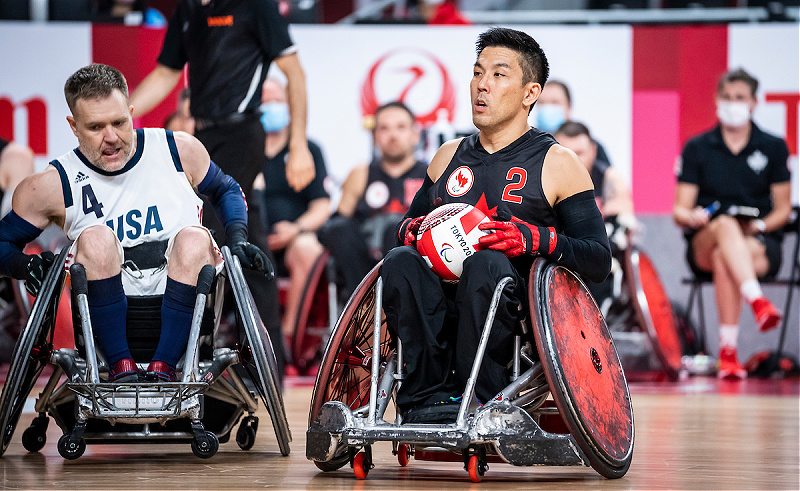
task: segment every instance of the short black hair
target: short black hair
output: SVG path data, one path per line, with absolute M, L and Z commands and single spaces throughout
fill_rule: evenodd
M 554 79 L 547 82 L 546 84 L 559 87 L 564 91 L 567 102 L 570 107 L 572 102 L 571 93 L 568 86 L 563 82 L 559 80 Z
M 78 70 L 69 77 L 65 83 L 64 90 L 66 101 L 73 114 L 75 113 L 75 104 L 78 99 L 91 99 L 104 98 L 110 96 L 114 90 L 119 90 L 127 99 L 129 95 L 127 82 L 120 71 L 108 65 L 93 63 Z
M 486 47 L 501 47 L 509 49 L 518 53 L 520 63 L 523 73 L 523 83 L 535 82 L 544 87 L 549 75 L 549 66 L 546 56 L 539 44 L 529 35 L 523 32 L 507 28 L 493 27 L 480 34 L 476 43 L 476 49 L 478 57 Z
M 416 123 L 416 117 L 407 105 L 400 101 L 394 101 L 387 103 L 380 106 L 375 110 L 373 117 L 375 123 L 377 123 L 378 115 L 383 111 L 390 108 L 396 108 L 401 109 L 408 113 L 411 119 L 413 125 Z M 374 124 L 373 127 L 374 130 Z
M 725 84 L 738 81 L 743 82 L 749 86 L 751 90 L 751 94 L 755 99 L 759 84 L 758 80 L 742 68 L 739 68 L 734 70 L 727 72 L 720 77 L 717 87 L 717 93 L 720 93 L 723 89 Z
M 567 121 L 560 126 L 554 133 L 554 135 L 563 135 L 567 137 L 573 138 L 582 135 L 586 135 L 591 141 L 592 139 L 590 132 L 588 128 L 585 124 L 575 121 Z

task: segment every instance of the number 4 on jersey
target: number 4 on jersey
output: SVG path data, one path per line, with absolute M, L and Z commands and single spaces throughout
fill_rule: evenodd
M 98 201 L 92 189 L 90 184 L 88 184 L 83 186 L 82 191 L 82 205 L 84 214 L 95 213 L 97 218 L 103 217 L 103 211 L 102 213 L 103 204 Z

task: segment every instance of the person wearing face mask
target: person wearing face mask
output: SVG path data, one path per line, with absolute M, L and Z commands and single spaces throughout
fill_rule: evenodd
M 327 172 L 320 147 L 314 141 L 308 140 L 308 148 L 315 163 L 315 177 L 311 183 L 299 191 L 293 190 L 286 178 L 286 168 L 290 155 L 290 117 L 286 89 L 280 82 L 272 78 L 267 78 L 262 86 L 261 122 L 266 133 L 262 171 L 256 179 L 253 188 L 259 190 L 254 205 L 260 207 L 262 218 L 269 230 L 266 237 L 267 244 L 275 258 L 274 262 L 279 276 L 288 276 L 290 281 L 282 317 L 283 336 L 289 337 L 293 334 L 299 302 L 302 296 L 305 284 L 316 258 L 324 251 L 316 236 L 316 231 L 330 216 L 330 198 L 323 185 Z M 296 371 L 292 365 L 287 364 L 286 373 L 294 376 Z
M 542 131 L 553 134 L 557 131 L 560 126 L 566 122 L 571 120 L 571 104 L 572 100 L 569 88 L 564 82 L 557 80 L 552 80 L 547 82 L 536 105 L 536 127 Z M 602 145 L 598 142 L 594 141 L 597 146 L 597 159 L 611 165 L 611 161 Z
M 737 344 L 742 298 L 752 309 L 760 332 L 776 328 L 783 316 L 763 294 L 758 279 L 776 274 L 781 262 L 781 229 L 788 222 L 791 212 L 791 190 L 790 175 L 787 165 L 788 147 L 782 139 L 762 131 L 752 120 L 752 114 L 757 102 L 756 96 L 758 81 L 741 68 L 724 74 L 718 82 L 716 98 L 718 123 L 714 128 L 689 140 L 683 150 L 678 174 L 673 213 L 674 222 L 685 229 L 688 243 L 687 258 L 693 272 L 712 276 L 720 326 L 719 378 L 742 379 L 747 373 L 738 361 Z M 753 219 L 739 218 L 723 213 L 733 205 L 750 207 L 758 210 L 758 217 Z M 718 216 L 708 211 L 715 208 L 723 211 Z

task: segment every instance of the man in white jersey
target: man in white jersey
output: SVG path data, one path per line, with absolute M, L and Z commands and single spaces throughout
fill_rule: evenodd
M 159 129 L 133 129 L 126 81 L 118 69 L 96 63 L 76 71 L 65 83 L 65 96 L 72 115 L 66 118 L 80 145 L 52 162 L 47 169 L 22 181 L 15 192 L 11 212 L 0 221 L 0 274 L 24 280 L 29 291 L 36 294 L 53 255 L 32 256 L 23 254 L 20 249 L 50 224 L 58 224 L 73 242 L 66 263 L 82 263 L 87 271 L 89 314 L 100 346 L 110 366 L 109 381 L 127 383 L 138 381 L 140 373 L 131 356 L 126 339 L 127 296 L 163 294 L 161 338 L 145 377 L 165 381 L 176 380 L 175 367 L 187 343 L 196 290 L 197 274 L 206 263 L 222 267 L 222 259 L 212 235 L 201 225 L 202 205 L 194 190 L 209 197 L 225 227 L 228 243 L 243 265 L 272 275 L 272 267 L 264 252 L 246 241 L 247 227 L 246 205 L 239 185 L 212 163 L 204 146 L 190 134 Z

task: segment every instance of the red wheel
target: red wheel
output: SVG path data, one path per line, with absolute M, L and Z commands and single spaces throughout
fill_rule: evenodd
M 398 444 L 397 454 L 398 462 L 400 466 L 405 467 L 409 464 L 410 458 L 410 450 L 409 445 L 405 444 Z
M 661 282 L 658 274 L 649 257 L 643 252 L 631 247 L 626 252 L 625 264 L 626 276 L 638 322 L 650 339 L 654 351 L 668 377 L 672 380 L 677 380 L 681 366 L 682 349 L 672 309 L 670 300 Z
M 480 463 L 477 455 L 473 455 L 469 457 L 468 466 L 468 472 L 471 480 L 476 483 L 481 482 L 483 476 L 485 472 L 484 468 Z
M 633 414 L 626 380 L 610 334 L 601 314 L 586 286 L 571 271 L 539 259 L 531 270 L 529 297 L 532 313 L 536 345 L 553 398 L 570 432 L 597 472 L 608 478 L 622 477 L 630 466 L 634 437 Z
M 370 469 L 371 465 L 366 457 L 365 452 L 360 452 L 356 454 L 353 460 L 353 467 L 354 473 L 357 479 L 362 480 L 366 479 Z
M 329 328 L 328 280 L 326 270 L 330 255 L 325 250 L 315 261 L 309 274 L 300 300 L 297 309 L 294 334 L 292 338 L 292 359 L 300 371 L 304 373 L 308 371 L 314 363 L 319 360 L 323 339 Z

